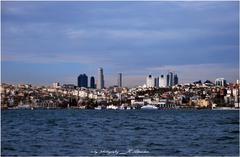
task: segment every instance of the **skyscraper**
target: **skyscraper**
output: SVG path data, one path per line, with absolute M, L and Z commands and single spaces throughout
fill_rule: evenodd
M 118 77 L 117 82 L 118 87 L 122 87 L 122 73 L 118 73 Z
M 97 89 L 103 89 L 104 87 L 104 81 L 103 68 L 100 67 L 98 70 L 98 76 L 97 85 Z
M 166 76 L 166 86 L 169 86 L 169 82 L 170 76 L 168 73 Z
M 154 87 L 154 77 L 153 79 L 152 75 L 149 75 L 146 79 L 146 86 L 149 87 Z
M 170 71 L 167 75 L 167 86 L 170 87 L 174 85 L 173 73 L 171 72 Z
M 177 85 L 178 83 L 178 77 L 176 73 L 174 76 L 174 85 Z
M 95 88 L 95 78 L 92 76 L 90 79 L 90 88 Z
M 78 87 L 83 87 L 87 88 L 88 86 L 88 76 L 85 74 L 80 74 L 78 77 Z
M 159 77 L 155 77 L 157 78 L 154 78 L 154 87 L 159 88 Z
M 163 88 L 167 87 L 167 80 L 166 76 L 162 75 L 161 75 L 159 79 L 159 87 L 165 87 Z

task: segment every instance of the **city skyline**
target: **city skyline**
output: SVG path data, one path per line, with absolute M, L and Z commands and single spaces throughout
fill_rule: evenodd
M 239 70 L 239 43 L 238 33 L 239 22 L 238 15 L 239 9 L 238 2 L 2 2 L 2 45 L 1 66 L 2 74 L 1 81 L 8 83 L 28 83 L 42 85 L 48 85 L 54 82 L 58 81 L 62 83 L 72 83 L 77 84 L 76 77 L 82 73 L 87 73 L 88 76 L 95 76 L 97 79 L 97 67 L 103 67 L 104 71 L 104 80 L 107 87 L 116 84 L 116 74 L 121 71 L 124 76 L 124 86 L 131 87 L 144 84 L 146 76 L 151 74 L 157 77 L 170 71 L 175 71 L 178 75 L 179 79 L 179 83 L 191 82 L 199 80 L 209 80 L 213 81 L 217 78 L 223 77 L 229 82 L 234 82 L 239 78 L 238 74 Z

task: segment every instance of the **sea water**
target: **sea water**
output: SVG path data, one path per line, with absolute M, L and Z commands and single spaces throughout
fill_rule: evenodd
M 9 156 L 14 155 L 39 155 L 43 156 L 48 155 L 50 156 L 55 155 L 109 155 L 113 156 L 118 155 L 132 155 L 136 156 L 163 155 L 230 155 L 239 155 L 239 111 L 209 110 L 88 110 L 66 109 L 44 110 L 1 110 L 1 154 Z

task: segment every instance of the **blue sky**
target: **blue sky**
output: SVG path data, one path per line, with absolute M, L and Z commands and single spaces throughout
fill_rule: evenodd
M 178 75 L 181 83 L 194 81 L 200 79 L 204 80 L 208 79 L 213 80 L 218 77 L 224 77 L 230 82 L 238 80 L 239 64 L 239 9 L 238 2 L 2 2 L 2 34 L 1 66 L 2 82 L 13 83 L 27 83 L 49 85 L 53 82 L 58 81 L 62 83 L 72 83 L 76 84 L 77 76 L 81 73 L 85 73 L 89 76 L 96 76 L 98 67 L 103 67 L 105 76 L 106 85 L 112 85 L 116 84 L 118 72 L 122 72 L 123 76 L 124 86 L 130 86 L 140 85 L 145 82 L 145 78 L 149 73 L 158 76 L 161 74 L 165 74 L 170 70 L 175 71 Z

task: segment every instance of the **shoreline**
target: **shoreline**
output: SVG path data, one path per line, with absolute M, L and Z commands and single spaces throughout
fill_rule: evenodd
M 190 110 L 240 110 L 240 108 L 228 107 L 224 107 L 208 108 L 195 108 L 191 107 L 177 108 L 165 108 L 149 109 L 140 109 L 142 108 L 136 109 L 119 109 L 121 108 L 113 109 L 106 109 L 108 108 L 102 109 L 97 109 L 91 108 L 93 109 L 87 108 L 88 109 L 83 108 L 73 107 L 65 108 L 57 107 L 53 107 L 45 108 L 39 107 L 35 108 L 35 107 L 33 108 L 1 108 L 1 110 L 67 110 L 65 109 L 72 110 L 118 110 L 122 111 L 137 110 L 155 110 L 162 111 L 179 110 L 185 110 L 183 111 Z

